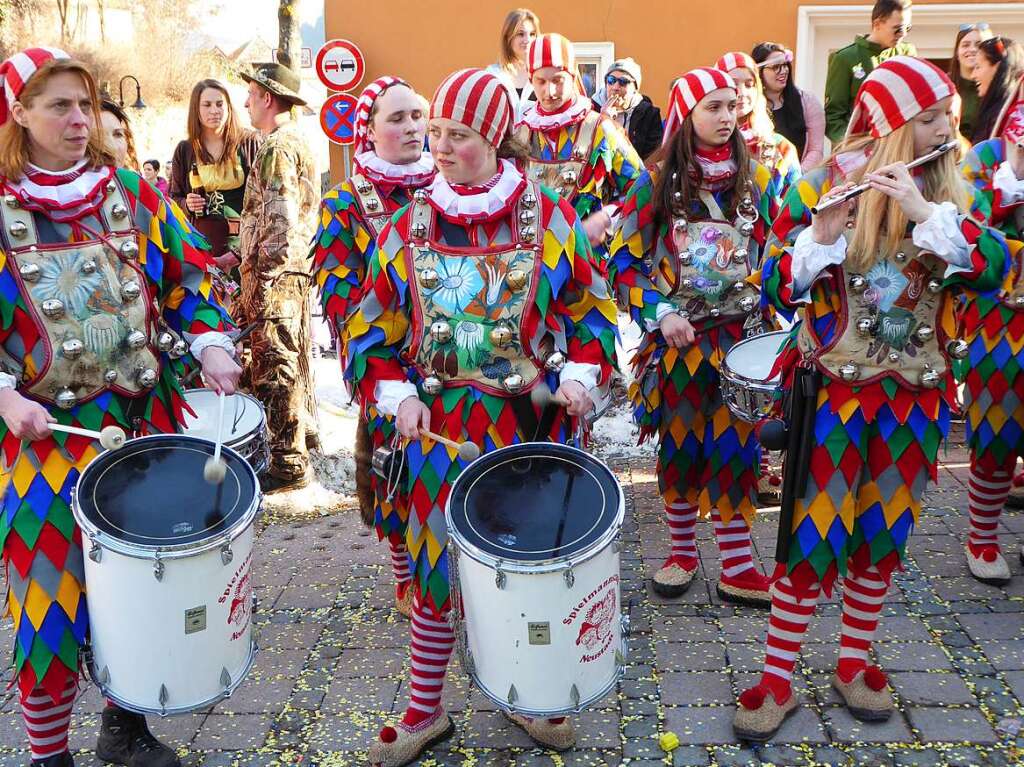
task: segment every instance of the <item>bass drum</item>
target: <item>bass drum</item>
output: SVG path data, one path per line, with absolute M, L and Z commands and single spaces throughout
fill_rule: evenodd
M 224 482 L 215 486 L 203 481 L 203 466 L 214 451 L 214 443 L 182 435 L 159 435 L 130 440 L 121 449 L 100 454 L 85 468 L 73 494 L 73 512 L 83 534 L 87 602 L 92 636 L 86 652 L 87 669 L 103 695 L 126 709 L 146 714 L 179 714 L 206 708 L 229 695 L 245 678 L 255 658 L 251 570 L 255 520 L 261 500 L 257 478 L 252 466 L 230 448 L 221 448 L 227 470 Z
M 548 443 L 524 443 L 495 451 L 477 459 L 454 481 L 447 508 L 453 606 L 456 636 L 465 669 L 482 692 L 502 708 L 532 716 L 553 717 L 581 710 L 613 691 L 625 665 L 625 619 L 621 615 L 618 538 L 624 514 L 623 492 L 611 471 L 598 459 L 573 447 Z

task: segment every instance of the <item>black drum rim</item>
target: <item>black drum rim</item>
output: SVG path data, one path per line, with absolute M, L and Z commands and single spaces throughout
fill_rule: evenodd
M 485 566 L 505 572 L 526 575 L 539 575 L 562 571 L 588 561 L 599 554 L 617 539 L 621 531 L 625 513 L 625 502 L 621 484 L 604 462 L 587 452 L 573 446 L 560 443 L 532 441 L 513 444 L 485 454 L 491 456 L 504 451 L 523 453 L 541 449 L 545 452 L 564 452 L 563 458 L 575 457 L 584 465 L 592 462 L 601 466 L 611 480 L 616 492 L 608 501 L 612 503 L 617 502 L 607 529 L 591 543 L 575 552 L 551 558 L 526 561 L 499 557 L 480 548 L 467 540 L 454 523 L 452 504 L 457 488 L 469 481 L 469 473 L 465 471 L 454 480 L 445 507 L 445 517 L 449 543 L 457 556 L 464 555 Z M 538 458 L 552 457 L 538 454 Z
M 138 448 L 140 444 L 155 445 L 162 443 L 179 445 L 193 443 L 197 446 L 207 447 L 211 456 L 216 445 L 213 441 L 181 434 L 157 434 L 130 439 L 119 450 L 102 452 L 83 469 L 73 490 L 71 508 L 73 516 L 83 535 L 102 548 L 128 557 L 147 560 L 185 558 L 195 556 L 228 544 L 246 532 L 254 522 L 262 503 L 262 494 L 256 472 L 243 455 L 226 445 L 222 445 L 222 454 L 232 455 L 242 472 L 250 476 L 254 489 L 253 497 L 245 511 L 230 525 L 206 538 L 194 542 L 179 544 L 142 544 L 123 540 L 99 528 L 96 524 L 83 510 L 81 499 L 83 480 L 91 468 L 98 471 L 97 461 L 110 459 L 104 457 L 115 455 L 130 446 Z M 196 481 L 204 481 L 200 475 Z

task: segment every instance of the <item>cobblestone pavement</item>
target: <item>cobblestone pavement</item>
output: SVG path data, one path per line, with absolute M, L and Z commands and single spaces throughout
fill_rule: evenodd
M 796 680 L 804 705 L 786 724 L 774 743 L 752 750 L 737 745 L 730 728 L 736 694 L 754 681 L 761 664 L 766 612 L 723 605 L 712 588 L 720 567 L 709 523 L 698 525 L 702 575 L 682 600 L 670 604 L 650 594 L 644 579 L 665 555 L 666 538 L 650 460 L 613 462 L 622 480 L 628 509 L 623 533 L 623 599 L 631 614 L 630 664 L 618 691 L 578 717 L 579 748 L 562 756 L 538 750 L 469 684 L 456 663 L 449 674 L 445 701 L 457 724 L 457 733 L 421 765 L 509 766 L 544 765 L 1022 765 L 1024 760 L 1024 576 L 1017 553 L 1024 538 L 1024 513 L 1004 513 L 1001 535 L 1016 577 L 1005 589 L 981 585 L 968 576 L 961 547 L 966 522 L 966 453 L 952 445 L 945 455 L 940 484 L 928 494 L 925 513 L 911 543 L 911 561 L 888 598 L 875 652 L 896 688 L 899 711 L 884 725 L 868 725 L 852 720 L 829 687 L 828 676 L 837 656 L 839 610 L 836 602 L 822 604 L 809 632 Z M 258 543 L 255 572 L 261 608 L 258 617 L 261 652 L 252 674 L 235 695 L 208 712 L 153 721 L 154 732 L 179 748 L 185 767 L 241 767 L 300 763 L 333 766 L 363 764 L 361 752 L 389 716 L 404 709 L 407 624 L 394 610 L 384 548 L 360 526 L 354 511 L 316 519 L 264 521 Z M 76 705 L 71 741 L 79 765 L 97 765 L 93 752 L 102 700 L 91 686 Z M 9 693 L 0 708 L 0 767 L 28 764 L 17 701 Z M 755 544 L 762 562 L 772 559 L 777 514 L 764 513 L 755 528 Z M 658 733 L 674 731 L 683 744 L 668 756 L 658 747 Z M 10 626 L 4 626 L 3 646 L 10 646 Z

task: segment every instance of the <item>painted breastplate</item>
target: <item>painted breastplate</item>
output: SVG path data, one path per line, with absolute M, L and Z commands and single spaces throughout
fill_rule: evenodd
M 672 224 L 673 253 L 671 259 L 663 259 L 654 270 L 655 283 L 661 292 L 675 301 L 683 315 L 693 323 L 721 317 L 748 315 L 759 305 L 759 289 L 745 280 L 752 274 L 751 237 L 756 208 L 747 208 L 748 216 L 740 218 L 736 225 L 725 221 L 721 210 L 709 193 L 701 192 L 701 198 L 715 219 L 706 221 L 691 222 L 682 217 L 674 218 Z
M 565 200 L 572 200 L 578 192 L 583 173 L 592 151 L 592 144 L 601 118 L 599 114 L 591 112 L 586 115 L 577 132 L 571 159 L 554 161 L 535 159 L 541 152 L 536 135 L 531 136 L 528 127 L 520 135 L 520 139 L 530 147 L 530 156 L 526 162 L 526 174 L 529 180 L 543 185 L 555 191 Z
M 921 251 L 907 238 L 894 255 L 878 262 L 864 274 L 851 273 L 841 266 L 844 309 L 838 314 L 835 341 L 825 346 L 819 344 L 807 322 L 802 324 L 798 336 L 798 344 L 805 357 L 815 359 L 826 374 L 850 383 L 868 383 L 889 376 L 912 388 L 934 388 L 942 382 L 949 368 L 949 356 L 961 356 L 966 353 L 966 343 L 945 338 L 941 328 L 944 297 L 942 287 L 945 264 L 932 253 Z
M 157 351 L 156 312 L 144 274 L 138 264 L 138 238 L 121 185 L 112 181 L 99 214 L 107 233 L 106 239 L 50 245 L 40 244 L 32 213 L 17 206 L 13 197 L 6 198 L 0 214 L 7 251 L 7 263 L 39 331 L 44 354 L 10 355 L 22 366 L 20 390 L 34 398 L 68 409 L 109 389 L 129 398 L 143 396 L 158 383 L 162 360 Z M 175 340 L 163 332 L 158 343 L 170 349 Z
M 393 213 L 388 211 L 385 202 L 374 184 L 362 174 L 354 174 L 351 178 L 362 217 L 373 235 L 375 239 L 390 219 Z
M 489 393 L 502 396 L 515 395 L 530 389 L 540 378 L 542 366 L 531 352 L 532 340 L 524 337 L 524 318 L 535 297 L 540 266 L 540 244 L 544 235 L 537 222 L 538 190 L 534 185 L 521 196 L 514 221 L 522 222 L 519 241 L 513 246 L 501 249 L 453 249 L 438 245 L 430 235 L 436 218 L 423 193 L 415 195 L 412 211 L 412 242 L 407 250 L 408 270 L 413 279 L 414 343 L 406 354 L 422 375 L 424 392 L 437 395 L 443 388 L 470 385 Z

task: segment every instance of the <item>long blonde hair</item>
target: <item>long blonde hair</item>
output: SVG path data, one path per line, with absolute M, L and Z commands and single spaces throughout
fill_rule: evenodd
M 853 234 L 845 261 L 851 270 L 864 272 L 880 260 L 895 253 L 906 236 L 908 218 L 896 200 L 876 190 L 869 190 L 860 196 Z M 878 140 L 867 134 L 852 136 L 840 143 L 834 153 L 872 151 L 866 166 L 852 173 L 844 180 L 859 183 L 864 175 L 884 166 L 899 162 L 910 163 L 914 158 L 913 124 L 909 122 L 886 136 Z M 970 203 L 963 179 L 957 165 L 955 152 L 949 152 L 923 167 L 924 186 L 923 197 L 930 202 L 953 202 L 961 212 L 967 213 Z
M 517 59 L 512 47 L 512 40 L 519 26 L 525 21 L 530 21 L 533 25 L 535 34 L 539 37 L 541 33 L 539 16 L 531 10 L 524 8 L 517 8 L 508 13 L 503 23 L 501 33 L 501 44 L 499 56 L 499 62 L 503 68 L 514 74 Z
M 86 153 L 90 166 L 116 165 L 116 161 L 104 143 L 100 113 L 100 100 L 93 76 L 85 64 L 73 59 L 49 60 L 34 73 L 22 91 L 18 101 L 27 108 L 31 107 L 32 102 L 44 91 L 48 82 L 53 76 L 69 71 L 80 76 L 89 94 L 92 105 L 93 126 L 90 132 Z M 24 176 L 30 162 L 30 138 L 27 130 L 10 117 L 0 128 L 0 177 L 16 180 Z

